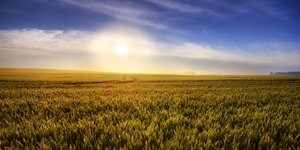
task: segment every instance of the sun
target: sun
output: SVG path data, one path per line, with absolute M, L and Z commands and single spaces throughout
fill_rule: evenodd
M 124 55 L 128 53 L 129 52 L 128 47 L 126 44 L 116 44 L 114 47 L 115 53 L 120 55 Z

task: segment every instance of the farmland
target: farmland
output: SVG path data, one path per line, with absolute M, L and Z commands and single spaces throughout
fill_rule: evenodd
M 300 148 L 300 76 L 294 76 L 196 76 L 166 75 L 132 74 L 104 73 L 80 71 L 26 69 L 7 69 L 0 69 L 0 149 L 11 148 L 70 149 L 74 148 L 89 149 L 121 148 L 134 149 L 158 148 L 165 149 L 173 148 L 178 149 L 295 149 Z

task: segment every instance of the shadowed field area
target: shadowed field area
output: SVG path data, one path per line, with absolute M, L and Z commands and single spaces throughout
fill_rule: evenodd
M 274 149 L 278 148 L 287 149 L 297 149 L 300 145 L 300 76 L 190 76 L 168 75 L 130 74 L 106 73 L 79 71 L 51 70 L 27 69 L 0 69 L 0 149 L 11 148 L 49 148 L 56 149 L 79 148 L 83 149 L 102 148 L 118 148 L 139 149 L 143 148 L 216 149 L 222 148 L 229 149 Z

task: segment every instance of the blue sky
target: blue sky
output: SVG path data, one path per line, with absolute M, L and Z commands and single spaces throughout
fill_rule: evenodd
M 250 0 L 174 0 L 130 0 L 126 1 L 120 0 L 1 0 L 0 5 L 0 52 L 1 56 L 0 67 L 28 67 L 74 69 L 84 69 L 104 71 L 143 72 L 173 73 L 180 72 L 193 72 L 201 74 L 266 74 L 271 71 L 291 71 L 300 70 L 300 64 L 298 60 L 300 55 L 300 2 L 296 0 L 262 0 L 258 1 Z M 114 45 L 107 44 L 119 41 L 118 37 L 122 37 L 131 53 L 125 56 L 120 56 L 107 53 L 114 50 Z M 59 44 L 48 44 L 53 42 Z

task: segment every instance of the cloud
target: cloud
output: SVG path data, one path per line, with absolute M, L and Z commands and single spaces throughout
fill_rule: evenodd
M 72 62 L 76 62 L 77 69 L 86 69 L 106 71 L 143 72 L 177 72 L 194 71 L 200 73 L 224 73 L 228 74 L 232 72 L 239 74 L 248 73 L 267 73 L 268 69 L 273 68 L 290 68 L 299 69 L 300 63 L 298 60 L 300 57 L 300 43 L 285 43 L 285 45 L 279 43 L 270 45 L 257 43 L 248 46 L 257 50 L 252 52 L 249 49 L 245 50 L 222 50 L 214 48 L 212 46 L 182 41 L 178 43 L 157 41 L 148 34 L 138 29 L 118 26 L 114 26 L 97 32 L 92 32 L 73 30 L 47 30 L 33 29 L 11 30 L 0 30 L 0 50 L 1 58 L 0 65 L 15 64 L 20 67 L 25 64 L 29 65 L 44 64 L 39 67 L 54 68 L 52 67 L 60 68 L 63 66 L 75 66 Z M 131 52 L 125 56 L 119 56 L 114 53 L 114 46 L 120 41 L 126 44 Z M 288 52 L 284 51 L 287 46 L 294 48 Z M 22 64 L 22 60 L 27 62 Z
M 153 23 L 148 19 L 150 18 L 157 17 L 159 14 L 155 12 L 148 9 L 148 7 L 144 7 L 135 3 L 126 2 L 122 1 L 117 1 L 113 0 L 107 1 L 101 1 L 89 0 L 85 1 L 81 0 L 58 0 L 61 2 L 76 6 L 87 10 L 107 15 L 117 19 L 140 25 L 152 27 L 158 29 L 165 29 L 166 27 L 165 25 L 157 23 Z
M 248 0 L 237 1 L 233 0 L 233 1 L 222 0 L 217 2 L 211 1 L 208 2 L 216 8 L 220 8 L 225 9 L 232 12 L 227 17 L 240 15 L 249 14 L 254 14 L 258 16 L 258 17 L 269 16 L 282 20 L 289 20 L 290 16 L 281 8 L 282 4 L 278 1 L 272 1 L 266 0 L 254 1 Z
M 214 1 L 204 0 L 191 2 L 174 0 L 143 0 L 145 1 L 167 9 L 174 10 L 183 13 L 193 14 L 197 17 L 208 17 L 213 20 L 220 19 L 228 19 L 237 16 L 247 14 L 265 15 L 274 17 L 280 19 L 285 20 L 290 19 L 290 16 L 279 7 L 280 3 L 274 1 L 271 2 L 267 0 L 262 0 L 258 2 L 256 1 L 249 1 L 243 0 L 237 1 L 233 0 L 233 1 L 224 0 Z
M 22 29 L 20 30 L 17 29 L 13 30 L 0 30 L 0 52 L 3 53 L 13 54 L 32 55 L 54 55 L 57 53 L 73 53 L 81 51 L 82 44 L 87 42 L 89 39 L 88 34 L 80 31 L 72 30 L 65 31 L 59 30 L 50 30 L 28 29 Z
M 300 47 L 298 47 L 298 52 L 296 51 L 288 53 L 286 53 L 285 49 L 275 49 L 272 51 L 267 51 L 263 49 L 255 49 L 258 50 L 252 53 L 247 50 L 232 51 L 228 50 L 224 51 L 212 48 L 213 47 L 192 43 L 182 43 L 181 45 L 171 46 L 169 47 L 173 47 L 173 52 L 168 55 L 179 56 L 186 58 L 190 58 L 195 59 L 199 58 L 213 60 L 221 62 L 227 62 L 246 63 L 251 64 L 278 65 L 282 65 L 282 66 L 295 64 L 300 65 L 300 62 L 298 62 L 299 54 Z
M 176 2 L 177 1 L 161 0 L 145 0 L 145 1 L 156 4 L 163 7 L 176 10 L 179 11 L 189 13 L 202 13 L 203 11 L 203 9 L 199 7 L 196 7 L 182 3 Z

